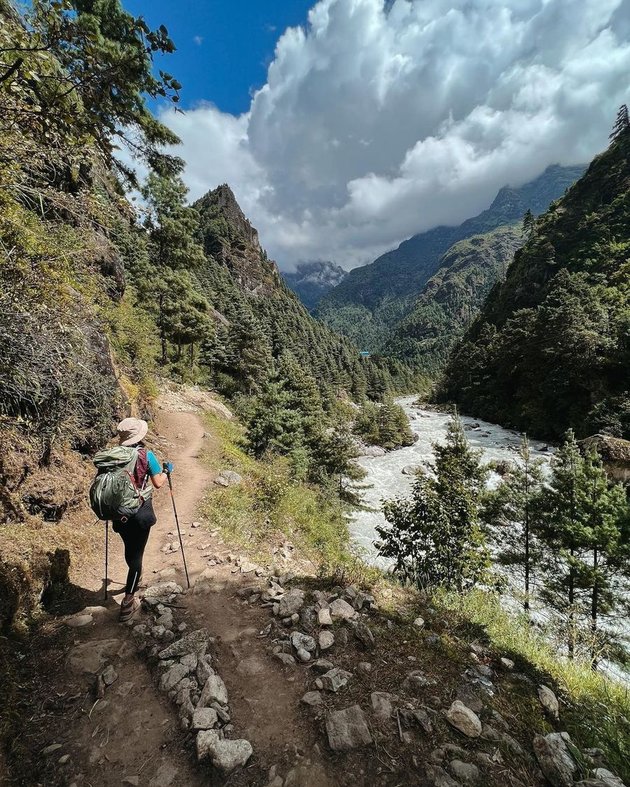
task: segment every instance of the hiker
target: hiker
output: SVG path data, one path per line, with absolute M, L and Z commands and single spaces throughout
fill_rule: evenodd
M 140 607 L 140 601 L 135 595 L 141 580 L 143 554 L 148 540 L 150 529 L 157 521 L 152 504 L 152 496 L 153 488 L 158 489 L 164 485 L 173 469 L 172 462 L 166 462 L 161 466 L 153 452 L 147 449 L 142 442 L 148 431 L 148 425 L 146 421 L 134 418 L 126 418 L 117 425 L 117 432 L 120 446 L 137 449 L 137 458 L 132 473 L 134 484 L 139 491 L 143 502 L 135 513 L 127 517 L 114 518 L 112 522 L 112 529 L 122 537 L 125 550 L 124 555 L 128 568 L 128 572 L 124 597 L 121 604 L 120 622 L 128 621 Z

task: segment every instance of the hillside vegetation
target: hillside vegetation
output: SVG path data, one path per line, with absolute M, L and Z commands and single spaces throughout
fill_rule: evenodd
M 559 438 L 571 425 L 579 437 L 602 431 L 621 437 L 630 435 L 629 306 L 628 226 L 630 133 L 625 128 L 607 150 L 595 159 L 584 176 L 536 222 L 529 241 L 517 254 L 504 282 L 495 285 L 482 311 L 451 357 L 438 395 L 441 401 L 456 401 L 466 412 L 543 437 Z
M 430 278 L 410 313 L 397 325 L 387 343 L 386 352 L 433 376 L 443 367 L 454 344 L 476 316 L 495 282 L 503 279 L 515 252 L 524 243 L 524 235 L 520 223 L 501 227 L 488 233 L 457 242 L 441 257 L 439 270 Z
M 386 253 L 369 265 L 353 269 L 340 284 L 323 297 L 316 310 L 316 316 L 334 329 L 347 335 L 365 350 L 390 352 L 388 343 L 389 336 L 414 308 L 416 299 L 423 294 L 430 279 L 443 265 L 443 255 L 449 252 L 449 262 L 453 264 L 454 258 L 448 250 L 460 241 L 520 222 L 528 209 L 535 215 L 540 214 L 582 174 L 584 168 L 551 166 L 536 179 L 518 188 L 508 187 L 502 188 L 488 209 L 458 226 L 440 226 L 415 236 L 404 242 L 396 249 Z M 415 336 L 414 329 L 402 328 L 402 335 L 395 334 L 393 350 L 399 356 L 416 360 L 423 351 L 409 340 Z M 503 263 L 507 265 L 511 260 L 512 248 L 505 248 L 507 256 Z M 426 367 L 435 363 L 430 351 Z M 458 326 L 448 327 L 456 333 Z M 421 332 L 420 341 L 426 338 Z

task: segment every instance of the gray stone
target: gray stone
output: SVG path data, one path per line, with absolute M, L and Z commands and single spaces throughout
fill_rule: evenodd
M 392 715 L 393 711 L 393 702 L 398 699 L 396 696 L 386 692 L 372 692 L 370 696 L 373 710 L 376 717 L 382 722 L 388 721 Z
M 56 743 L 47 746 L 42 750 L 42 754 L 46 756 L 57 751 L 62 748 L 62 744 Z
M 318 610 L 318 621 L 319 625 L 325 626 L 329 626 L 333 623 L 329 607 L 325 607 Z
M 150 599 L 154 599 L 158 602 L 171 596 L 183 593 L 183 588 L 173 581 L 165 581 L 149 587 L 144 591 L 144 600 Z
M 449 767 L 451 774 L 463 784 L 466 785 L 474 785 L 478 783 L 480 779 L 480 772 L 478 767 L 473 764 L 464 762 L 457 759 L 455 759 L 450 762 Z
M 280 598 L 278 608 L 278 616 L 282 618 L 289 617 L 294 614 L 298 614 L 304 604 L 304 591 L 300 589 L 293 589 Z
M 118 675 L 113 666 L 110 664 L 105 668 L 101 674 L 103 681 L 106 686 L 110 686 L 118 679 Z
M 370 674 L 372 670 L 372 665 L 368 662 L 358 662 L 357 669 L 361 674 L 366 675 Z
M 431 735 L 433 731 L 432 723 L 428 713 L 423 708 L 413 710 L 413 716 L 416 721 L 421 728 L 427 735 Z
M 330 631 L 324 630 L 319 633 L 318 639 L 320 650 L 323 651 L 330 649 L 334 645 L 335 641 L 334 635 Z
M 606 787 L 626 787 L 621 779 L 605 768 L 599 767 L 594 770 L 593 776 L 602 783 Z
M 290 639 L 292 646 L 298 651 L 302 649 L 312 654 L 317 648 L 317 644 L 314 638 L 296 631 L 291 634 Z
M 249 741 L 242 739 L 232 740 L 220 739 L 217 733 L 211 730 L 198 732 L 196 741 L 198 761 L 209 758 L 213 765 L 224 774 L 229 774 L 237 768 L 245 765 L 253 753 L 253 749 Z
M 370 594 L 366 593 L 362 591 L 358 591 L 355 597 L 352 602 L 352 606 L 353 606 L 355 610 L 359 611 L 364 608 L 371 608 L 375 603 L 374 597 Z
M 325 673 L 334 668 L 334 664 L 326 659 L 320 658 L 313 662 L 312 666 L 313 670 L 319 673 Z
M 520 756 L 524 755 L 524 751 L 520 744 L 510 735 L 506 732 L 498 730 L 486 724 L 483 724 L 481 737 L 492 742 L 503 744 L 508 750 L 515 754 Z
M 458 700 L 455 700 L 446 713 L 446 718 L 451 725 L 468 737 L 475 738 L 481 736 L 482 727 L 481 722 L 477 715 L 468 707 Z
M 321 693 L 318 691 L 309 691 L 301 697 L 301 702 L 305 704 L 310 706 L 314 706 L 321 705 L 323 701 Z
M 326 719 L 326 730 L 330 747 L 335 751 L 345 751 L 373 743 L 362 709 L 358 705 L 354 705 L 344 709 L 331 712 Z
M 548 686 L 541 684 L 538 688 L 538 697 L 544 709 L 549 716 L 555 720 L 559 720 L 559 704 L 556 696 L 552 690 Z
M 577 764 L 571 751 L 571 743 L 569 733 L 564 732 L 560 733 L 553 733 L 543 736 L 538 734 L 534 736 L 533 743 L 534 753 L 541 769 L 546 778 L 556 787 L 572 787 L 577 768 Z
M 240 484 L 243 480 L 241 476 L 237 473 L 233 471 L 229 470 L 222 470 L 219 474 L 215 479 L 215 483 L 224 487 L 236 485 Z
M 419 616 L 413 621 L 413 625 L 418 628 L 421 629 L 425 626 L 425 622 L 423 618 Z
M 373 634 L 369 627 L 361 621 L 353 626 L 355 636 L 363 645 L 368 650 L 372 650 L 375 645 L 375 639 Z
M 191 672 L 195 671 L 197 665 L 198 659 L 197 655 L 194 653 L 188 653 L 181 657 L 179 660 L 181 664 L 189 668 L 190 673 Z
M 335 599 L 330 606 L 330 614 L 333 619 L 352 620 L 358 617 L 358 613 L 348 602 L 341 599 Z
M 484 709 L 484 703 L 473 688 L 465 684 L 457 688 L 456 693 L 456 699 L 460 700 L 465 705 L 478 714 Z
M 295 666 L 296 662 L 294 657 L 287 653 L 280 652 L 275 654 L 275 657 L 280 661 L 286 666 Z
M 194 653 L 201 656 L 207 648 L 209 639 L 208 632 L 204 629 L 199 629 L 183 636 L 182 638 L 174 642 L 164 649 L 158 655 L 159 660 L 174 658 L 178 658 L 189 653 Z
M 228 697 L 227 690 L 223 681 L 218 675 L 214 674 L 209 676 L 203 687 L 198 705 L 201 707 L 209 707 L 212 702 L 217 702 L 222 705 L 227 705 L 228 701 Z
M 197 680 L 200 686 L 204 685 L 209 677 L 214 674 L 214 671 L 210 665 L 211 663 L 211 656 L 205 655 L 202 657 L 198 658 L 196 668 L 196 674 Z
M 500 663 L 503 669 L 507 671 L 511 671 L 514 669 L 515 665 L 514 661 L 508 658 L 504 657 L 500 658 Z
M 334 668 L 323 675 L 321 678 L 323 684 L 323 688 L 328 691 L 335 692 L 347 684 L 352 677 L 352 673 L 339 668 Z
M 215 709 L 207 707 L 199 707 L 193 710 L 191 726 L 193 730 L 209 730 L 214 728 L 218 722 L 218 716 Z
M 311 660 L 311 654 L 306 650 L 300 647 L 297 651 L 297 657 L 301 662 L 306 663 Z
M 459 783 L 454 780 L 440 765 L 427 764 L 425 767 L 425 775 L 431 787 L 461 787 Z
M 167 692 L 174 688 L 189 672 L 189 669 L 184 665 L 177 663 L 172 666 L 161 676 L 159 686 L 161 691 Z

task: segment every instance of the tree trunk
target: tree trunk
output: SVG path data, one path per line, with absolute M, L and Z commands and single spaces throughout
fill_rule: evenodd
M 165 333 L 164 316 L 163 304 L 164 300 L 164 295 L 160 294 L 158 303 L 159 305 L 159 327 L 160 331 L 161 353 L 161 365 L 165 366 L 167 362 L 167 346 Z

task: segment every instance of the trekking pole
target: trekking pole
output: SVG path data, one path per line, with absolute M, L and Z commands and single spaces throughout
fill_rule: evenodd
M 170 471 L 167 475 L 171 499 L 177 528 L 180 546 L 181 549 L 186 579 L 188 588 L 190 588 L 190 584 L 186 561 L 180 527 L 176 508 Z
M 104 593 L 104 601 L 107 601 L 108 570 L 108 527 L 109 523 L 106 519 L 105 524 L 105 570 Z

